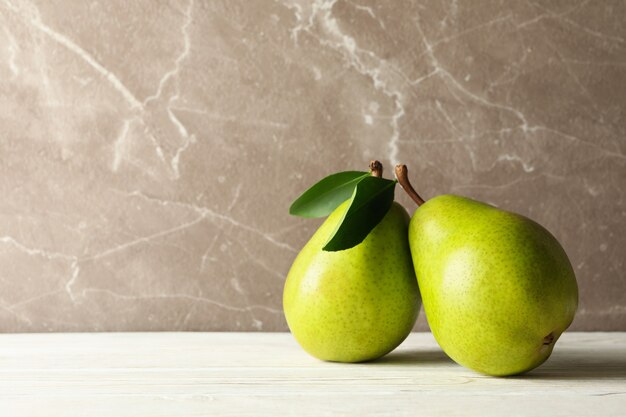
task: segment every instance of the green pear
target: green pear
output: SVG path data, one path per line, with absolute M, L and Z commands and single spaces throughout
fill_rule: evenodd
M 446 354 L 461 365 L 484 374 L 502 376 L 522 373 L 537 367 L 549 357 L 559 336 L 571 324 L 577 308 L 578 292 L 574 272 L 566 254 L 557 240 L 544 228 L 530 219 L 470 199 L 452 195 L 442 195 L 429 200 L 416 210 L 409 227 L 409 241 L 427 318 L 434 336 Z
M 575 275 L 567 256 L 560 244 L 545 228 L 526 217 L 466 198 L 453 195 L 442 195 L 424 202 L 407 182 L 405 166 L 403 172 L 396 171 L 400 183 L 420 206 L 410 220 L 409 239 L 412 256 L 427 319 L 433 334 L 445 353 L 458 363 L 475 371 L 490 375 L 501 376 L 519 374 L 537 367 L 549 357 L 558 338 L 569 326 L 573 320 L 578 304 L 578 290 Z
M 403 207 L 395 202 L 381 221 L 360 244 L 346 250 L 335 252 L 322 251 L 323 247 L 335 230 L 349 206 L 350 199 L 335 209 L 315 233 L 296 258 L 286 280 L 283 297 L 284 311 L 290 330 L 303 349 L 313 356 L 323 360 L 343 362 L 358 362 L 371 360 L 381 357 L 395 348 L 408 336 L 416 320 L 420 305 L 420 297 L 411 259 L 407 235 L 409 216 Z

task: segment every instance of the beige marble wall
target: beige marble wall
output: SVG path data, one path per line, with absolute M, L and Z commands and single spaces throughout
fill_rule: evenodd
M 622 1 L 373 1 L 369 0 L 293 1 L 55 1 L 1 0 L 0 7 L 0 331 L 207 330 L 286 330 L 281 310 L 282 285 L 291 262 L 319 222 L 288 217 L 288 204 L 307 186 L 329 172 L 347 169 L 365 169 L 370 158 L 380 158 L 388 167 L 399 160 L 408 164 L 414 181 L 425 197 L 452 192 L 474 197 L 527 215 L 546 225 L 563 242 L 578 275 L 582 296 L 575 329 L 626 329 L 626 282 L 624 272 L 626 237 L 626 88 L 626 3 Z

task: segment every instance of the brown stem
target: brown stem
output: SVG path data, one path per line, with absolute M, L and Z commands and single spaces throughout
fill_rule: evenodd
M 371 174 L 371 175 L 377 177 L 382 178 L 383 170 L 383 166 L 381 162 L 377 160 L 371 160 L 369 166 Z
M 398 181 L 401 186 L 405 191 L 418 206 L 420 206 L 426 202 L 414 189 L 409 181 L 408 176 L 408 171 L 406 165 L 400 164 L 395 166 L 395 174 Z

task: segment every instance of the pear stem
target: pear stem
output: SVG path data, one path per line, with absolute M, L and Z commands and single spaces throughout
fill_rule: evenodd
M 408 170 L 405 164 L 400 164 L 395 166 L 395 174 L 398 181 L 401 186 L 405 191 L 417 205 L 418 207 L 425 203 L 425 201 L 415 190 L 411 184 L 408 178 Z
M 371 174 L 371 175 L 377 177 L 382 178 L 383 170 L 383 166 L 381 162 L 377 160 L 371 160 L 369 166 Z

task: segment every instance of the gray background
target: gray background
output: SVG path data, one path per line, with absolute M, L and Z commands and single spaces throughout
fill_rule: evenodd
M 287 330 L 281 308 L 282 285 L 292 260 L 320 222 L 288 217 L 288 204 L 306 187 L 328 173 L 349 169 L 365 169 L 370 158 L 382 159 L 389 175 L 393 162 L 408 163 L 413 181 L 425 198 L 444 193 L 459 193 L 525 214 L 545 225 L 561 240 L 573 263 L 581 288 L 579 312 L 573 327 L 578 330 L 626 330 L 626 287 L 623 270 L 626 241 L 626 147 L 624 115 L 626 100 L 626 3 L 622 1 L 497 2 L 487 1 L 203 1 L 159 2 L 1 1 L 0 6 L 0 331 L 207 330 Z M 399 198 L 409 208 L 414 207 L 403 195 Z M 423 314 L 418 327 L 425 329 Z

